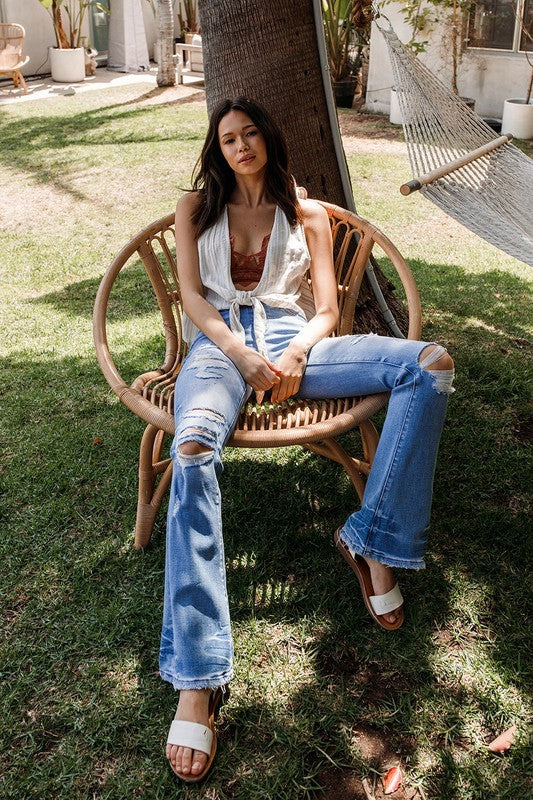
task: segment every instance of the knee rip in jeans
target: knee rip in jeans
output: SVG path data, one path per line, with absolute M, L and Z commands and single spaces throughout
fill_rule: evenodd
M 211 409 L 202 408 L 189 410 L 183 417 L 185 424 L 178 438 L 178 457 L 185 456 L 185 460 L 202 458 L 211 453 L 216 449 L 221 428 L 225 418 L 219 413 Z
M 443 346 L 439 345 L 430 345 L 425 347 L 420 355 L 419 360 L 420 367 L 428 372 L 434 379 L 433 386 L 438 394 L 450 394 L 456 391 L 452 385 L 455 373 L 453 361 Z M 427 369 L 433 364 L 440 361 L 439 369 Z

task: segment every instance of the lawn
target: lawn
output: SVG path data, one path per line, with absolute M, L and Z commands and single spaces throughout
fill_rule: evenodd
M 532 422 L 526 399 L 531 385 L 530 290 L 526 266 L 477 239 L 421 197 L 401 198 L 397 187 L 410 176 L 401 134 L 385 121 L 342 114 L 344 140 L 359 213 L 381 226 L 410 262 L 423 299 L 425 338 L 443 340 L 456 359 L 457 379 L 440 451 L 427 570 L 400 575 L 407 606 L 405 628 L 392 635 L 371 624 L 354 578 L 332 545 L 332 532 L 354 507 L 356 496 L 340 468 L 304 450 L 227 451 L 222 485 L 228 582 L 236 648 L 236 677 L 221 716 L 216 766 L 206 783 L 195 789 L 178 788 L 164 759 L 164 744 L 177 697 L 157 673 L 164 567 L 164 512 L 158 518 L 152 544 L 144 553 L 133 550 L 138 448 L 143 424 L 122 406 L 105 384 L 95 359 L 91 330 L 92 305 L 102 272 L 118 250 L 140 227 L 171 210 L 181 189 L 187 188 L 206 128 L 206 109 L 199 99 L 170 104 L 147 104 L 141 85 L 3 107 L 0 122 L 1 309 L 2 373 L 0 418 L 2 505 L 0 596 L 3 638 L 0 655 L 0 797 L 6 800 L 151 800 L 170 797 L 216 800 L 368 800 L 370 786 L 382 798 L 378 777 L 392 764 L 402 763 L 406 785 L 393 796 L 399 800 L 494 800 L 526 798 L 531 765 L 528 738 L 530 673 L 527 541 L 530 519 L 527 444 Z M 143 275 L 134 271 L 114 299 L 112 328 L 114 351 L 129 375 L 160 357 L 163 340 Z M 489 754 L 486 743 L 512 724 L 518 725 L 518 740 L 504 757 Z

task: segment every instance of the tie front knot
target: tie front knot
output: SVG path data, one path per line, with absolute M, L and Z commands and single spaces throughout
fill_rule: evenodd
M 253 328 L 258 351 L 266 357 L 267 355 L 265 338 L 266 324 L 266 314 L 262 302 L 250 292 L 240 291 L 236 291 L 236 298 L 231 302 L 230 309 L 230 326 L 233 331 L 244 344 L 245 338 L 245 332 L 240 319 L 240 306 L 253 306 Z
M 253 305 L 252 295 L 250 291 L 236 290 L 235 295 L 235 300 L 232 302 L 236 302 L 239 305 L 249 305 L 247 306 Z

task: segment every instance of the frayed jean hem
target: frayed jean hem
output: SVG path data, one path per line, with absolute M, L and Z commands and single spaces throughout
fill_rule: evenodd
M 170 682 L 175 690 L 194 690 L 223 687 L 233 679 L 233 669 L 230 672 L 221 677 L 209 679 L 202 679 L 182 680 L 166 672 L 159 672 L 161 678 L 165 681 Z
M 346 528 L 342 528 L 340 532 L 340 537 L 350 550 L 362 556 L 367 557 L 393 568 L 399 568 L 417 570 L 426 569 L 426 564 L 424 558 L 410 559 L 403 559 L 388 555 L 374 548 L 362 545 L 358 542 L 353 540 L 350 534 L 346 532 Z

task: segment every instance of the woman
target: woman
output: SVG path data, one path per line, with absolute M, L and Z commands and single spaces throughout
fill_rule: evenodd
M 273 403 L 297 395 L 309 398 L 354 396 L 391 391 L 388 412 L 361 508 L 335 534 L 335 542 L 358 577 L 369 612 L 382 627 L 396 629 L 403 623 L 403 601 L 390 567 L 423 568 L 435 459 L 453 375 L 453 362 L 442 346 L 370 335 L 327 338 L 339 320 L 330 228 L 326 211 L 317 202 L 297 199 L 283 138 L 270 116 L 255 102 L 240 98 L 222 102 L 212 114 L 193 191 L 180 198 L 176 211 L 177 259 L 184 311 L 184 336 L 193 343 L 177 379 L 175 398 L 176 433 L 171 450 L 174 468 L 167 528 L 166 580 L 159 674 L 181 692 L 167 747 L 167 756 L 176 775 L 189 782 L 201 780 L 210 768 L 215 752 L 214 717 L 232 673 L 233 650 L 227 597 L 218 482 L 222 449 L 231 433 L 243 403 L 253 389 L 258 395 L 270 389 Z M 299 305 L 302 280 L 310 269 L 316 314 L 308 321 Z

